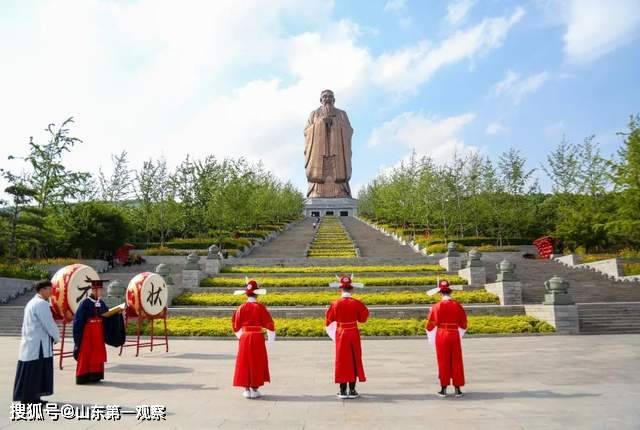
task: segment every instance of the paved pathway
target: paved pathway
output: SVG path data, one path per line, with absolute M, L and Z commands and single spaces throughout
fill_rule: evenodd
M 164 423 L 143 423 L 147 428 L 206 429 L 403 429 L 493 429 L 639 429 L 640 423 L 640 335 L 608 336 L 475 338 L 464 339 L 464 348 L 467 377 L 466 397 L 440 399 L 434 394 L 437 388 L 434 354 L 424 340 L 365 340 L 363 345 L 367 382 L 359 385 L 362 399 L 342 401 L 335 398 L 336 387 L 332 382 L 333 345 L 328 341 L 280 341 L 275 344 L 270 358 L 273 383 L 263 390 L 266 395 L 262 400 L 245 400 L 231 384 L 236 341 L 190 340 L 171 340 L 171 352 L 145 352 L 137 359 L 130 350 L 119 358 L 110 347 L 106 381 L 96 386 L 75 386 L 72 360 L 63 371 L 55 370 L 55 394 L 48 399 L 59 403 L 90 404 L 117 404 L 130 408 L 144 404 L 165 404 L 169 413 Z M 120 424 L 100 422 L 12 423 L 8 420 L 11 387 L 13 383 L 18 338 L 3 337 L 0 344 L 0 428 L 117 428 L 132 428 L 136 417 L 126 416 Z

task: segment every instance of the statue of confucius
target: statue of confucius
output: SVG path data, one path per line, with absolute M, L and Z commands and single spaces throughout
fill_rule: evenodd
M 324 198 L 351 197 L 349 182 L 352 170 L 351 165 L 351 142 L 353 131 L 346 112 L 334 107 L 335 99 L 332 90 L 324 90 L 321 94 L 320 101 L 322 106 L 311 112 L 304 130 L 305 142 L 305 166 L 306 174 L 309 185 L 307 197 L 312 198 Z

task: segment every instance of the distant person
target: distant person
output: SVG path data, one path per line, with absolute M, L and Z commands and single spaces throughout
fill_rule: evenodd
M 435 344 L 438 366 L 438 371 L 441 389 L 437 394 L 444 398 L 447 394 L 447 387 L 452 383 L 455 388 L 455 397 L 463 397 L 461 387 L 465 385 L 464 369 L 462 356 L 461 339 L 467 330 L 467 316 L 463 307 L 456 301 L 451 298 L 452 288 L 447 280 L 441 280 L 437 287 L 427 293 L 431 295 L 439 292 L 441 296 L 441 301 L 432 306 L 427 318 L 426 329 L 430 344 Z
M 266 330 L 270 344 L 275 340 L 275 326 L 272 318 L 266 307 L 262 304 L 257 302 L 257 295 L 267 294 L 265 290 L 258 288 L 258 282 L 252 279 L 247 281 L 245 289 L 235 291 L 234 295 L 246 295 L 248 300 L 237 308 L 232 317 L 232 328 L 239 340 L 233 382 L 233 386 L 244 388 L 243 396 L 248 399 L 255 399 L 263 396 L 259 390 L 266 382 L 270 382 L 267 349 L 265 345 L 264 331 Z
M 339 384 L 338 399 L 351 399 L 358 398 L 359 394 L 356 390 L 356 381 L 365 382 L 366 380 L 362 359 L 362 351 L 358 323 L 363 323 L 367 321 L 369 313 L 368 308 L 359 300 L 350 296 L 354 286 L 361 287 L 362 284 L 353 283 L 350 276 L 341 276 L 338 283 L 331 283 L 330 286 L 339 288 L 341 292 L 341 298 L 331 304 L 326 313 L 325 324 L 327 333 L 335 343 L 335 383 Z
M 47 403 L 40 398 L 53 394 L 53 344 L 60 342 L 60 334 L 51 312 L 49 301 L 52 289 L 51 281 L 45 280 L 34 283 L 36 294 L 26 305 L 24 311 L 19 354 L 13 392 L 13 401 L 24 403 Z

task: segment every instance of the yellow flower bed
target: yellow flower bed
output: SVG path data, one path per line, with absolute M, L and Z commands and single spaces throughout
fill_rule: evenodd
M 468 334 L 538 333 L 550 333 L 556 330 L 547 323 L 528 316 L 468 316 Z M 234 335 L 232 331 L 230 318 L 192 317 L 172 317 L 167 320 L 167 331 L 170 336 L 209 336 L 230 337 Z M 421 319 L 398 319 L 370 318 L 367 323 L 359 325 L 360 333 L 364 336 L 425 336 L 425 321 Z M 320 318 L 304 318 L 296 319 L 275 318 L 276 334 L 280 337 L 327 337 L 324 328 L 324 320 Z M 143 334 L 149 335 L 149 326 L 146 321 L 142 327 Z M 134 324 L 129 324 L 127 328 L 128 334 L 133 334 L 135 329 Z
M 364 283 L 365 285 L 380 286 L 435 286 L 437 279 L 446 280 L 453 284 L 467 284 L 465 280 L 456 275 L 445 275 L 441 276 L 429 275 L 424 276 L 358 276 L 355 281 Z M 262 277 L 257 279 L 260 285 L 265 288 L 276 287 L 323 287 L 336 280 L 335 276 L 321 277 Z M 202 280 L 200 285 L 203 287 L 235 287 L 242 288 L 245 282 L 243 278 L 219 276 L 221 277 L 206 278 Z
M 337 292 L 331 291 L 324 291 L 320 292 L 293 292 L 289 293 L 273 292 L 259 298 L 260 303 L 270 306 L 320 306 L 327 305 L 339 297 Z M 433 304 L 440 300 L 439 295 L 430 296 L 423 292 L 409 291 L 387 292 L 380 292 L 370 293 L 357 291 L 353 296 L 362 300 L 368 305 L 394 305 Z M 247 299 L 243 296 L 236 296 L 225 293 L 185 293 L 174 299 L 174 305 L 206 306 L 228 306 L 239 305 Z M 475 291 L 458 291 L 451 293 L 454 299 L 461 303 L 478 303 L 499 304 L 498 297 L 484 290 Z

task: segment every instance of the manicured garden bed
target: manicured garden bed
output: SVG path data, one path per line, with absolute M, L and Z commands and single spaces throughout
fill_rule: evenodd
M 48 279 L 50 275 L 46 268 L 41 265 L 26 261 L 19 261 L 14 263 L 6 262 L 4 263 L 0 263 L 0 277 L 15 278 L 20 279 L 35 280 Z
M 270 306 L 324 306 L 339 298 L 337 292 L 327 291 L 319 292 L 273 292 L 259 298 L 260 303 Z M 429 296 L 424 292 L 406 291 L 390 292 L 364 293 L 356 292 L 354 296 L 369 305 L 397 305 L 420 304 L 434 304 L 441 298 L 437 296 Z M 173 300 L 173 305 L 214 306 L 229 306 L 238 305 L 246 301 L 245 297 L 222 293 L 184 293 Z M 483 290 L 463 291 L 453 293 L 453 298 L 464 304 L 476 303 L 499 304 L 498 297 Z
M 555 332 L 554 328 L 547 323 L 528 316 L 508 316 L 507 317 L 493 316 L 470 316 L 468 320 L 468 334 L 546 333 Z M 210 336 L 229 337 L 233 336 L 230 318 L 190 317 L 174 317 L 167 320 L 168 334 L 172 336 Z M 362 336 L 424 336 L 425 319 L 397 319 L 371 318 L 364 324 L 359 325 Z M 275 318 L 276 334 L 281 337 L 327 337 L 324 327 L 324 320 L 320 318 L 281 319 Z M 143 326 L 143 334 L 149 334 L 149 327 L 146 322 Z M 127 329 L 128 334 L 134 334 L 134 325 L 130 324 Z M 156 323 L 156 333 L 160 332 Z
M 465 280 L 456 275 L 445 275 L 441 276 L 430 275 L 426 276 L 368 276 L 356 277 L 354 281 L 364 283 L 365 285 L 384 286 L 414 286 L 418 285 L 431 286 L 435 286 L 438 278 L 442 280 L 446 279 L 453 284 L 467 284 Z M 268 277 L 262 277 L 257 279 L 261 286 L 265 288 L 276 287 L 323 287 L 336 280 L 335 276 L 319 277 L 292 277 L 288 278 Z M 219 276 L 221 277 L 207 278 L 203 279 L 200 284 L 201 287 L 235 287 L 242 288 L 244 285 L 244 278 Z

